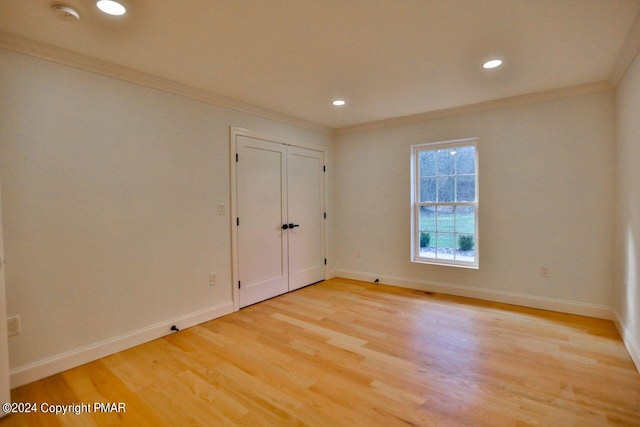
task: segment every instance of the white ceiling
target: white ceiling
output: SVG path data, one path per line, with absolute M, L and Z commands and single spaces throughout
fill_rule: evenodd
M 523 94 L 607 80 L 640 8 L 640 0 L 181 0 L 122 0 L 130 12 L 122 18 L 109 17 L 97 11 L 94 0 L 61 0 L 81 11 L 81 21 L 71 24 L 55 18 L 49 6 L 56 0 L 0 0 L 0 30 L 148 73 L 278 112 L 334 128 L 338 128 L 394 117 L 422 113 Z M 482 61 L 497 56 L 504 58 L 504 67 L 484 71 Z M 345 107 L 332 107 L 331 100 L 341 97 L 349 102 Z

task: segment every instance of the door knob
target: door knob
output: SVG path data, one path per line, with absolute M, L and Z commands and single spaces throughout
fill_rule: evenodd
M 287 224 L 283 224 L 281 228 L 284 230 L 288 229 L 289 227 L 289 225 Z
M 289 223 L 288 226 L 290 228 L 295 228 L 301 226 L 298 224 Z

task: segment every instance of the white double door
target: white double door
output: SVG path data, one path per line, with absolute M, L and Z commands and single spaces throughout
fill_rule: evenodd
M 304 286 L 323 280 L 325 263 L 324 250 L 324 152 L 297 147 L 237 134 L 236 140 L 237 265 L 238 307 L 244 307 Z

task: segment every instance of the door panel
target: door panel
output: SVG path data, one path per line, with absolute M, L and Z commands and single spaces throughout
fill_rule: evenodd
M 286 189 L 286 147 L 280 144 L 242 136 L 237 138 L 237 152 L 240 160 L 237 165 L 237 213 L 240 223 L 238 230 L 238 267 L 240 274 L 239 306 L 243 307 L 288 292 L 288 268 L 286 231 L 281 228 L 286 221 L 287 194 Z
M 288 147 L 287 164 L 288 186 L 288 221 L 299 226 L 288 230 L 289 258 L 289 290 L 294 290 L 299 288 L 324 279 L 324 227 L 323 156 L 323 152 L 295 147 Z

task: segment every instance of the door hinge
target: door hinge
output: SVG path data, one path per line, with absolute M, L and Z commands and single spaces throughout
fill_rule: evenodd
M 328 218 L 327 217 L 327 213 L 325 211 L 324 213 L 324 219 Z
M 241 281 L 238 281 L 238 289 L 241 289 Z
M 237 217 L 237 226 L 239 226 L 239 217 Z
M 323 165 L 323 172 L 326 172 L 326 167 L 327 166 Z
M 324 265 L 327 265 L 327 260 L 325 257 L 324 261 Z
M 235 156 L 236 162 L 240 161 L 239 160 L 239 156 L 237 152 Z

